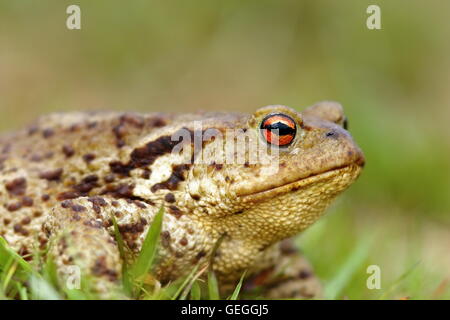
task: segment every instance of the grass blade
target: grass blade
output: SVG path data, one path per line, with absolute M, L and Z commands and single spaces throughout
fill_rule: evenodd
M 137 259 L 130 268 L 130 274 L 132 278 L 138 280 L 147 274 L 153 264 L 154 258 L 155 258 L 159 240 L 161 231 L 164 211 L 164 208 L 162 207 L 155 216 L 146 236 L 140 253 Z
M 113 224 L 114 232 L 114 236 L 118 245 L 119 253 L 121 258 L 123 262 L 122 267 L 122 280 L 123 286 L 125 293 L 129 296 L 131 295 L 133 290 L 132 279 L 130 279 L 130 275 L 128 271 L 128 265 L 127 256 L 125 250 L 126 246 L 122 236 L 120 232 L 116 218 L 112 213 L 111 218 Z
M 246 274 L 246 270 L 242 275 L 233 293 L 230 297 L 229 300 L 237 300 L 239 294 Z
M 32 273 L 34 271 L 33 270 L 30 264 L 24 260 L 21 256 L 8 247 L 8 245 L 5 239 L 1 237 L 0 238 L 0 266 L 10 257 L 14 259 L 18 264 L 26 272 Z
M 175 300 L 188 285 L 190 283 L 195 280 L 195 273 L 197 272 L 198 266 L 197 264 L 194 268 L 186 278 L 183 282 L 181 286 L 178 288 L 177 292 L 173 295 L 172 300 Z M 186 292 L 185 294 L 181 295 L 180 300 L 184 300 L 187 294 Z
M 119 251 L 121 257 L 125 262 L 126 257 L 125 252 L 125 245 L 118 226 L 116 218 L 113 213 L 112 215 L 111 213 L 110 217 L 112 221 L 114 230 L 114 236 L 117 242 Z
M 30 279 L 30 285 L 31 289 L 32 297 L 35 300 L 60 300 L 62 299 L 58 292 L 46 281 L 41 277 L 40 276 L 32 275 Z
M 387 299 L 387 298 L 399 285 L 404 280 L 414 271 L 416 270 L 420 263 L 420 261 L 418 261 L 415 263 L 407 270 L 402 274 L 401 274 L 399 278 L 394 281 L 385 291 L 379 298 L 379 300 L 382 300 Z
M 200 300 L 201 298 L 201 289 L 199 284 L 198 281 L 194 281 L 191 288 L 190 292 L 190 296 L 191 300 Z
M 218 282 L 215 274 L 211 269 L 208 273 L 208 287 L 209 299 L 212 300 L 219 300 L 220 298 L 219 290 L 218 286 Z
M 362 240 L 356 247 L 345 262 L 338 271 L 336 275 L 327 285 L 325 289 L 325 297 L 328 299 L 336 299 L 344 288 L 349 282 L 354 274 L 361 266 L 367 257 L 372 243 L 371 238 L 367 237 L 368 238 Z
M 208 282 L 208 286 L 209 298 L 212 300 L 218 300 L 221 298 L 220 297 L 217 278 L 213 270 L 213 261 L 218 248 L 220 247 L 220 245 L 225 237 L 225 234 L 224 234 L 220 236 L 220 237 L 216 242 L 212 250 L 211 254 L 209 258 Z

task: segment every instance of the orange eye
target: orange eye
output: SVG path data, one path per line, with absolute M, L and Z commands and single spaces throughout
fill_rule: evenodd
M 263 136 L 268 143 L 279 146 L 286 146 L 290 144 L 293 140 L 296 134 L 296 124 L 294 120 L 290 117 L 284 114 L 272 114 L 265 117 L 262 121 L 260 126 Z

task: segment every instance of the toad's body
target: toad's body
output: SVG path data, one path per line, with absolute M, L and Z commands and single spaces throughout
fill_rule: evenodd
M 42 118 L 29 128 L 0 138 L 0 234 L 15 250 L 25 255 L 45 246 L 48 242 L 60 268 L 74 264 L 99 279 L 99 290 L 107 290 L 106 282 L 119 282 L 121 260 L 113 234 L 112 215 L 116 218 L 123 238 L 132 252 L 138 252 L 153 218 L 161 206 L 165 207 L 159 264 L 157 270 L 159 280 L 166 282 L 189 272 L 194 265 L 208 261 L 212 249 L 219 238 L 224 238 L 214 258 L 213 268 L 224 282 L 237 280 L 245 269 L 253 273 L 272 268 L 287 250 L 279 250 L 278 242 L 294 235 L 316 221 L 329 202 L 356 179 L 364 162 L 362 153 L 342 125 L 345 118 L 338 103 L 319 103 L 300 114 L 284 106 L 271 106 L 259 109 L 255 114 L 205 113 L 179 115 L 122 113 L 74 113 L 50 115 Z M 261 130 L 261 121 L 272 114 L 285 115 L 295 123 L 296 129 L 284 146 L 270 145 Z M 246 145 L 257 146 L 252 149 L 237 143 L 238 148 L 228 148 L 226 141 L 241 141 L 238 136 L 246 134 Z M 255 151 L 269 151 L 268 161 L 248 161 Z M 230 161 L 220 161 L 230 155 L 243 157 Z M 239 129 L 230 140 L 230 129 Z M 209 134 L 214 129 L 214 138 Z

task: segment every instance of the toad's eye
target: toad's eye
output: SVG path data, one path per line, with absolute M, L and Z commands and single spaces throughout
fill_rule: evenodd
M 272 114 L 265 117 L 262 121 L 260 127 L 263 136 L 268 143 L 279 146 L 288 146 L 293 140 L 296 134 L 296 124 L 294 120 L 290 117 L 284 114 Z

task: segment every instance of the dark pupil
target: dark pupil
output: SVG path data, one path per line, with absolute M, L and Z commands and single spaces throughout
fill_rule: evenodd
M 292 128 L 282 122 L 276 122 L 266 126 L 266 129 L 271 131 L 276 130 L 278 130 L 278 132 L 277 132 L 279 136 L 289 135 L 293 135 L 295 133 L 295 129 Z

